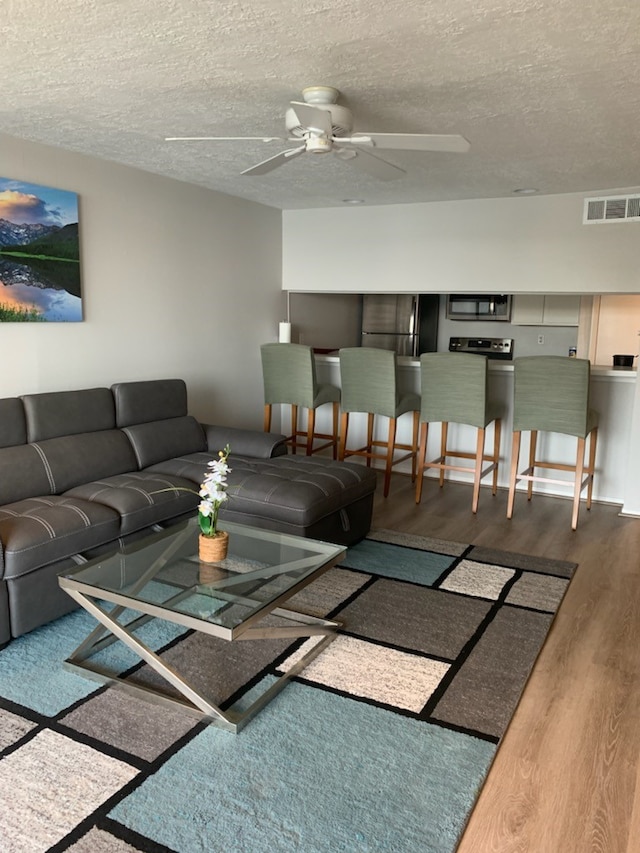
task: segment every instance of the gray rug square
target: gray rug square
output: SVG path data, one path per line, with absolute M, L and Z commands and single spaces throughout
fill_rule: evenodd
M 285 606 L 289 609 L 310 615 L 324 617 L 331 612 L 341 603 L 350 597 L 367 582 L 372 576 L 362 573 L 334 567 L 288 600 Z
M 529 674 L 550 627 L 553 616 L 504 605 L 497 613 L 459 669 L 441 700 L 434 709 L 433 716 L 438 720 L 470 730 L 480 731 L 498 738 L 502 736 L 516 706 Z
M 62 718 L 59 722 L 75 731 L 89 736 L 147 761 L 153 761 L 197 724 L 197 720 L 190 715 L 163 705 L 148 703 L 117 689 L 111 689 L 99 693 Z
M 291 644 L 291 638 L 271 640 L 240 641 L 232 643 L 205 634 L 193 634 L 161 654 L 162 660 L 176 669 L 186 681 L 215 704 L 220 705 L 230 698 L 234 693 L 253 679 Z M 170 696 L 183 698 L 147 664 L 128 677 L 131 683 L 152 686 Z M 270 624 L 272 620 L 265 620 L 265 624 Z
M 36 724 L 7 710 L 0 708 L 0 752 L 18 741 L 26 734 L 34 728 Z
M 349 633 L 380 642 L 388 643 L 449 660 L 453 660 L 475 632 L 491 607 L 491 603 L 424 587 L 381 578 L 373 586 L 366 590 L 337 614 L 336 619 L 343 620 Z M 430 618 L 425 619 L 426 612 Z

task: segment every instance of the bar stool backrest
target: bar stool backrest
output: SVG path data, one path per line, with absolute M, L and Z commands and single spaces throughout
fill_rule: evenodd
M 397 370 L 397 357 L 395 351 L 386 350 L 369 347 L 340 348 L 339 354 L 341 381 L 341 407 L 343 412 L 361 412 L 378 414 L 395 419 L 398 402 L 396 374 Z
M 315 361 L 311 347 L 299 344 L 274 342 L 263 344 L 261 350 L 265 404 L 291 404 L 312 409 L 317 393 L 317 385 Z
M 579 359 L 560 356 L 529 356 L 514 359 L 514 398 L 513 431 L 548 431 L 586 438 L 592 425 L 589 406 L 590 363 L 588 359 Z
M 487 404 L 488 362 L 486 356 L 456 352 L 452 353 L 423 353 L 420 358 L 421 372 L 421 422 L 446 422 L 471 425 L 483 429 L 491 419 Z

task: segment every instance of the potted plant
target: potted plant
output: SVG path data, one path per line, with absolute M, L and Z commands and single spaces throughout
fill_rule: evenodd
M 199 494 L 201 500 L 198 510 L 198 515 L 200 532 L 199 539 L 199 557 L 204 562 L 217 562 L 226 558 L 228 546 L 228 532 L 218 529 L 218 517 L 220 508 L 224 502 L 228 500 L 227 489 L 227 474 L 231 470 L 228 465 L 228 457 L 231 449 L 227 443 L 225 448 L 218 453 L 218 458 L 207 463 L 208 471 L 200 487 Z

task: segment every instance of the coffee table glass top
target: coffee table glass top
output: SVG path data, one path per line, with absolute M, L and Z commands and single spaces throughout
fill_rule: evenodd
M 223 526 L 229 533 L 229 551 L 226 560 L 213 564 L 201 563 L 198 556 L 198 530 L 197 517 L 167 530 L 153 534 L 104 557 L 93 560 L 76 569 L 61 574 L 60 586 L 78 589 L 95 598 L 127 606 L 148 614 L 159 616 L 187 625 L 197 621 L 199 629 L 221 636 L 232 636 L 242 626 L 254 621 L 263 610 L 270 611 L 278 600 L 287 598 L 313 578 L 319 570 L 342 560 L 346 549 L 341 546 L 228 522 Z

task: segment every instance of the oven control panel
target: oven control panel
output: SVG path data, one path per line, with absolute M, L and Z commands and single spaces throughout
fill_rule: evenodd
M 486 355 L 488 358 L 509 360 L 513 358 L 514 343 L 513 339 L 499 338 L 483 338 L 451 337 L 449 343 L 449 351 L 456 352 L 462 352 Z

